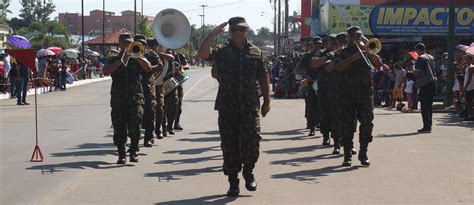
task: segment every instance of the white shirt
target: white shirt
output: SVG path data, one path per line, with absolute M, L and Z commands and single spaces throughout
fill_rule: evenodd
M 412 80 L 408 80 L 406 84 L 405 90 L 404 88 L 405 93 L 413 93 L 413 87 L 414 81 Z

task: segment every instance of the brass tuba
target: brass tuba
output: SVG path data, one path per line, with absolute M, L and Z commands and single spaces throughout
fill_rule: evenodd
M 174 9 L 164 9 L 158 13 L 155 17 L 152 27 L 155 37 L 158 43 L 164 47 L 168 48 L 173 49 L 179 48 L 186 44 L 191 34 L 191 27 L 188 19 L 183 13 L 178 10 Z

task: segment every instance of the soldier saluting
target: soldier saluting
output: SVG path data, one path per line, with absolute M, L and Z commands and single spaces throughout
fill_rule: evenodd
M 261 139 L 258 131 L 259 107 L 260 102 L 257 92 L 257 80 L 260 85 L 263 96 L 263 104 L 261 108 L 261 113 L 264 118 L 270 110 L 269 81 L 264 65 L 263 55 L 259 48 L 247 41 L 246 37 L 249 27 L 244 18 L 240 17 L 233 17 L 227 22 L 221 24 L 215 28 L 206 38 L 199 49 L 197 58 L 211 60 L 215 62 L 219 83 L 219 88 L 216 100 L 216 108 L 219 114 L 218 122 L 221 139 L 221 146 L 223 153 L 224 163 L 223 168 L 224 174 L 228 176 L 230 187 L 227 193 L 228 196 L 238 196 L 240 192 L 238 174 L 243 169 L 243 176 L 245 180 L 245 185 L 248 191 L 256 191 L 257 185 L 253 173 L 254 168 L 259 156 L 259 143 Z M 211 44 L 214 37 L 224 31 L 224 27 L 228 24 L 231 37 L 229 43 L 221 48 L 215 49 L 211 49 Z
M 147 72 L 151 72 L 151 64 L 144 58 L 129 58 L 129 54 L 125 49 L 134 41 L 131 34 L 125 33 L 119 36 L 119 43 L 120 53 L 116 56 L 109 58 L 107 63 L 103 70 L 104 75 L 111 75 L 112 79 L 111 94 L 111 115 L 114 132 L 113 139 L 118 151 L 118 156 L 117 164 L 126 164 L 126 158 L 125 144 L 127 140 L 127 136 L 131 137 L 130 154 L 130 162 L 138 162 L 138 158 L 137 153 L 140 134 L 140 125 L 142 120 L 143 112 L 144 98 L 143 91 L 140 80 L 141 70 Z

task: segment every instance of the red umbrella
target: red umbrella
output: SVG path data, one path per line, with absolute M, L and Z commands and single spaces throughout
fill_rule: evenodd
M 58 47 L 50 47 L 46 49 L 53 51 L 56 55 L 57 54 L 62 52 L 62 49 Z

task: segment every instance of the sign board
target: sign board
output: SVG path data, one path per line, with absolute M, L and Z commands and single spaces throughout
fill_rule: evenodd
M 400 5 L 380 5 L 372 9 L 369 22 L 371 31 L 376 35 L 431 35 L 436 36 L 443 35 L 447 35 L 448 31 L 448 22 L 449 10 L 447 6 L 422 6 Z M 455 7 L 455 28 L 456 36 L 474 36 L 474 6 Z

